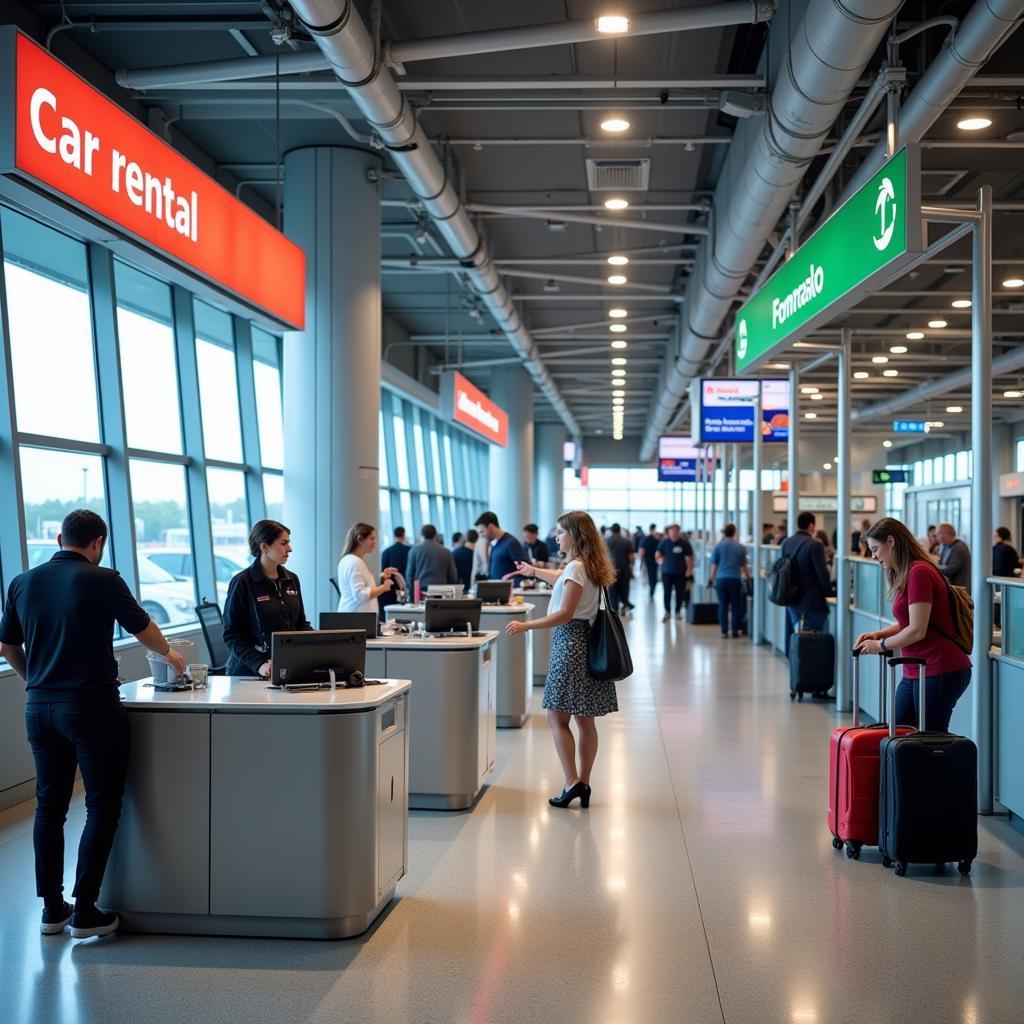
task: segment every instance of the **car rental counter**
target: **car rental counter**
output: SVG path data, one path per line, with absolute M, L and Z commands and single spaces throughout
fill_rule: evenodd
M 529 716 L 532 685 L 532 630 L 511 637 L 507 636 L 504 628 L 511 617 L 530 618 L 534 610 L 532 603 L 517 604 L 483 604 L 480 623 L 481 631 L 494 631 L 498 632 L 496 652 L 497 665 L 496 724 L 498 728 L 521 728 Z M 421 604 L 391 604 L 385 608 L 386 618 L 407 621 L 422 621 L 426 608 Z
M 366 672 L 369 677 L 412 678 L 416 685 L 410 696 L 410 713 L 416 724 L 410 735 L 409 806 L 414 809 L 461 810 L 471 806 L 494 768 L 496 741 L 498 633 L 492 630 L 471 637 L 454 635 L 450 637 L 388 636 L 367 640 Z
M 101 904 L 117 909 L 126 931 L 338 939 L 365 932 L 391 899 L 406 868 L 409 680 L 388 680 L 382 686 L 292 693 L 269 689 L 264 680 L 212 677 L 206 691 L 158 692 L 141 680 L 121 687 L 131 726 L 131 755 L 124 808 L 101 895 Z
M 532 646 L 532 663 L 533 685 L 542 688 L 546 682 L 551 650 L 552 630 L 548 629 L 530 630 Z M 524 600 L 529 601 L 535 608 L 535 618 L 545 617 L 548 613 L 552 588 L 545 586 L 533 589 L 523 588 L 513 592 L 523 596 Z

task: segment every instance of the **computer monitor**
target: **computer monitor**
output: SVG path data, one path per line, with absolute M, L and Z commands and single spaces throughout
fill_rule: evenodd
M 449 599 L 428 598 L 425 603 L 424 630 L 429 633 L 466 632 L 467 627 L 474 632 L 479 629 L 482 602 L 478 599 L 469 598 Z
M 365 631 L 367 639 L 373 639 L 379 636 L 379 619 L 376 612 L 356 613 L 328 612 L 321 612 L 319 618 L 319 630 L 352 630 L 361 629 Z
M 337 682 L 347 682 L 354 672 L 364 673 L 366 637 L 364 630 L 313 630 L 307 631 L 283 631 L 273 633 L 271 643 L 271 685 L 285 687 L 329 684 L 330 680 L 329 670 L 334 669 Z
M 476 588 L 477 596 L 485 604 L 508 604 L 511 597 L 513 582 L 509 581 L 479 581 Z
M 440 584 L 427 586 L 426 597 L 433 597 L 451 599 L 460 598 L 463 594 L 464 588 L 462 584 Z

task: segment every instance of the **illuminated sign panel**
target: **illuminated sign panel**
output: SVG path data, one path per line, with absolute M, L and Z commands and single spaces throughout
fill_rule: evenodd
M 789 381 L 784 379 L 776 380 L 743 379 L 739 380 L 705 379 L 701 381 L 700 418 L 700 441 L 704 443 L 722 443 L 753 442 L 754 404 L 760 389 L 762 439 L 766 442 L 786 442 L 789 435 Z
M 303 328 L 305 317 L 305 254 L 301 249 L 153 133 L 24 35 L 10 30 L 0 32 L 0 97 L 14 97 L 13 117 L 9 108 L 0 115 L 0 170 L 24 177 L 119 229 L 289 326 Z
M 442 408 L 445 415 L 493 443 L 505 447 L 508 442 L 508 414 L 456 370 L 444 375 L 441 382 Z

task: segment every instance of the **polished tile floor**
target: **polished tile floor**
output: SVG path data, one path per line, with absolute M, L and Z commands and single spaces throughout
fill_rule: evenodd
M 630 627 L 637 674 L 619 687 L 622 712 L 601 722 L 601 749 L 590 812 L 549 810 L 545 798 L 559 789 L 559 774 L 544 720 L 536 714 L 524 730 L 499 732 L 499 763 L 492 783 L 472 813 L 412 815 L 409 871 L 390 910 L 369 934 L 353 941 L 329 943 L 123 935 L 84 942 L 39 936 L 32 880 L 30 804 L 0 815 L 0 1020 L 3 1024 L 275 1022 L 385 1022 L 395 1024 L 574 1021 L 583 1024 L 864 1024 L 1020 1024 L 1024 1019 L 1024 838 L 996 818 L 981 822 L 979 859 L 970 878 L 915 867 L 903 880 L 882 868 L 872 850 L 857 864 L 832 851 L 825 823 L 826 743 L 837 716 L 824 703 L 789 703 L 783 662 L 744 641 L 720 640 L 717 628 L 660 623 L 653 606 L 642 605 Z M 80 805 L 70 817 L 69 835 L 83 824 Z

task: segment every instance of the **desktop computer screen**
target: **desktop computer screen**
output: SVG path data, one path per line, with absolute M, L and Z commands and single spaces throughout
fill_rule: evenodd
M 482 602 L 478 599 L 442 599 L 428 598 L 425 603 L 424 629 L 428 633 L 444 633 L 453 632 L 464 633 L 468 628 L 473 631 L 479 630 Z
M 366 632 L 361 630 L 284 631 L 272 633 L 271 650 L 271 684 L 280 687 L 330 684 L 330 670 L 334 670 L 336 681 L 343 684 L 356 672 L 365 673 L 365 656 Z

